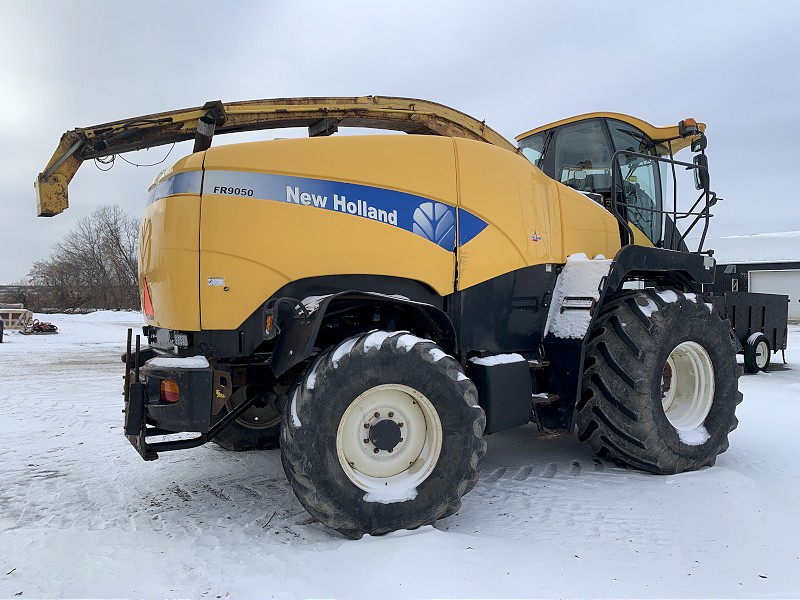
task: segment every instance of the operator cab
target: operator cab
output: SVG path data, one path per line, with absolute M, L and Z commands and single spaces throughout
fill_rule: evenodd
M 661 178 L 667 173 L 659 167 L 673 162 L 674 153 L 686 147 L 702 138 L 705 148 L 704 124 L 697 124 L 692 120 L 682 121 L 679 126 L 657 127 L 630 116 L 616 113 L 593 113 L 567 119 L 535 129 L 517 137 L 521 153 L 548 176 L 591 197 L 620 218 L 623 244 L 630 242 L 687 251 L 686 246 L 675 226 L 676 213 L 671 204 L 665 212 L 665 183 Z M 626 241 L 625 229 L 631 229 L 632 239 Z M 616 195 L 611 192 L 615 186 Z

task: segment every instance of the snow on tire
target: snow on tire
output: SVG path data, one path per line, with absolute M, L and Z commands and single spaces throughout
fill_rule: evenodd
M 713 465 L 717 456 L 728 448 L 728 434 L 738 425 L 734 410 L 743 397 L 738 388 L 739 369 L 736 362 L 736 351 L 729 325 L 697 297 L 670 290 L 646 290 L 617 296 L 604 306 L 588 338 L 583 378 L 583 391 L 577 406 L 577 428 L 580 441 L 588 441 L 597 454 L 636 468 L 660 474 L 673 474 Z
M 474 384 L 465 376 L 459 363 L 430 341 L 402 332 L 375 331 L 346 340 L 317 357 L 291 394 L 288 408 L 284 412 L 281 441 L 283 467 L 296 495 L 305 508 L 322 523 L 350 537 L 416 528 L 457 512 L 461 505 L 461 497 L 475 486 L 478 477 L 477 466 L 487 447 L 482 437 L 485 421 Z

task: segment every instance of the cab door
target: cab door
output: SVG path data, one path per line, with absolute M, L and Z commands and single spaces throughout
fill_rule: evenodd
M 525 139 L 523 154 L 550 177 L 578 191 L 590 194 L 607 209 L 612 210 L 612 182 L 617 181 L 616 199 L 619 215 L 628 221 L 634 231 L 634 243 L 642 245 L 658 245 L 663 239 L 664 224 L 661 179 L 656 161 L 621 154 L 615 155 L 618 151 L 653 154 L 655 145 L 648 137 L 632 125 L 613 119 L 598 117 L 570 123 L 542 132 Z
M 623 195 L 627 218 L 630 224 L 641 232 L 654 245 L 664 245 L 664 220 L 662 183 L 657 161 L 625 153 L 648 154 L 655 157 L 655 143 L 643 133 L 631 125 L 614 119 L 606 119 L 615 151 L 620 152 L 613 166 L 617 171 L 617 181 L 621 182 L 622 189 L 616 192 Z

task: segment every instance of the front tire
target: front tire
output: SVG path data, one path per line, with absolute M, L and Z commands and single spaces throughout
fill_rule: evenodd
M 736 350 L 729 326 L 697 296 L 688 297 L 680 292 L 647 290 L 619 296 L 603 308 L 588 338 L 584 367 L 583 392 L 577 407 L 577 424 L 580 441 L 588 441 L 597 454 L 636 468 L 660 474 L 673 474 L 713 465 L 717 456 L 728 448 L 728 434 L 738 425 L 734 410 L 743 397 L 737 388 L 739 370 L 736 361 Z
M 283 466 L 294 492 L 307 511 L 324 524 L 352 538 L 419 527 L 454 513 L 461 507 L 461 497 L 477 483 L 477 466 L 487 447 L 481 436 L 485 426 L 484 412 L 478 405 L 476 388 L 464 374 L 459 363 L 431 342 L 402 332 L 378 331 L 348 339 L 319 355 L 294 390 L 284 416 L 281 440 Z

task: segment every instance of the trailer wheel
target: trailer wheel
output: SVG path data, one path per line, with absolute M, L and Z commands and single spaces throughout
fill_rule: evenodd
M 580 440 L 589 442 L 597 454 L 636 468 L 660 474 L 672 474 L 713 465 L 717 456 L 728 448 L 728 434 L 738 425 L 734 410 L 743 397 L 737 387 L 739 370 L 736 363 L 736 351 L 729 325 L 696 296 L 687 296 L 679 292 L 647 290 L 619 296 L 603 308 L 588 338 L 584 367 L 583 392 L 577 407 L 576 421 Z
M 215 420 L 219 420 L 242 403 L 246 398 L 256 394 L 261 394 L 265 396 L 265 401 L 258 401 L 233 423 L 220 432 L 212 441 L 226 450 L 237 451 L 260 450 L 276 448 L 279 446 L 281 415 L 275 407 L 275 403 L 266 401 L 270 392 L 264 388 L 255 386 L 243 386 L 234 391 Z
M 770 363 L 771 355 L 771 348 L 767 337 L 762 333 L 756 332 L 747 339 L 744 348 L 744 362 L 745 370 L 749 373 L 756 373 L 759 371 L 767 371 Z
M 464 375 L 461 365 L 432 342 L 401 332 L 378 331 L 348 339 L 319 355 L 293 390 L 283 421 L 281 441 L 283 467 L 297 497 L 310 514 L 324 524 L 352 538 L 420 527 L 459 510 L 462 496 L 476 485 L 478 463 L 487 448 L 482 436 L 485 425 L 484 411 L 478 406 L 476 386 Z

